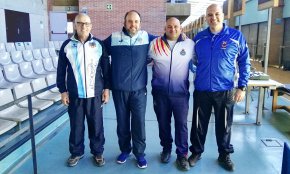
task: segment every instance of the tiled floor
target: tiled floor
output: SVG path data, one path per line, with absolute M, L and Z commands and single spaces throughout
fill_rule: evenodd
M 83 173 L 88 174 L 94 173 L 111 174 L 117 173 L 136 174 L 136 173 L 151 174 L 165 173 L 169 174 L 184 173 L 176 169 L 175 160 L 176 157 L 174 153 L 169 164 L 161 164 L 159 161 L 159 154 L 162 148 L 159 144 L 158 129 L 156 118 L 153 109 L 150 85 L 148 85 L 148 100 L 146 118 L 146 130 L 147 140 L 146 157 L 148 161 L 148 168 L 144 169 L 140 169 L 136 167 L 134 156 L 132 154 L 128 161 L 122 165 L 116 163 L 115 159 L 119 152 L 116 130 L 116 121 L 115 112 L 112 100 L 104 107 L 104 122 L 106 142 L 104 155 L 106 160 L 106 165 L 100 168 L 95 166 L 89 151 L 88 141 L 86 138 L 86 149 L 85 156 L 76 167 L 71 168 L 66 166 L 66 161 L 69 156 L 68 147 L 68 142 L 69 124 L 68 122 L 52 136 L 48 138 L 46 142 L 39 146 L 37 150 L 38 172 L 42 174 L 75 174 Z M 237 104 L 235 110 L 234 123 L 232 127 L 232 143 L 234 146 L 235 152 L 232 156 L 236 169 L 234 173 L 239 174 L 277 174 L 281 172 L 283 142 L 290 144 L 290 114 L 282 110 L 278 110 L 275 114 L 271 112 L 271 97 L 266 94 L 265 102 L 265 109 L 263 113 L 262 125 L 257 127 L 254 123 L 256 118 L 257 91 L 253 91 L 252 96 L 253 100 L 250 105 L 250 115 L 244 115 L 244 102 Z M 196 166 L 190 169 L 188 173 L 211 174 L 218 174 L 229 173 L 220 167 L 217 162 L 217 148 L 215 140 L 214 119 L 212 118 L 210 122 L 204 154 Z M 32 160 L 29 156 L 18 168 L 16 168 L 10 172 L 14 174 L 28 174 L 33 173 Z M 192 101 L 190 97 L 191 107 L 188 116 L 188 128 L 191 129 Z M 280 97 L 278 102 L 290 104 L 290 101 Z M 63 117 L 67 117 L 66 113 Z

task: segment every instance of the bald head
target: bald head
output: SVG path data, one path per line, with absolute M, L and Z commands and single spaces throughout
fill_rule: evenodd
M 214 10 L 219 11 L 223 13 L 223 10 L 221 6 L 217 4 L 212 4 L 208 6 L 206 12 L 207 14 L 209 10 L 216 9 Z
M 167 19 L 166 22 L 165 30 L 166 36 L 168 40 L 177 40 L 182 30 L 181 27 L 180 22 L 177 18 L 173 17 L 171 17 Z
M 206 11 L 206 20 L 209 26 L 211 31 L 214 32 L 218 32 L 222 30 L 223 26 L 224 14 L 222 9 L 221 6 L 220 6 L 216 4 L 212 4 L 210 5 L 209 5 Z
M 92 28 L 91 20 L 89 16 L 86 14 L 81 13 L 79 14 L 75 17 L 74 23 L 75 29 L 77 33 L 79 40 L 83 42 L 86 41 L 89 36 L 89 34 Z

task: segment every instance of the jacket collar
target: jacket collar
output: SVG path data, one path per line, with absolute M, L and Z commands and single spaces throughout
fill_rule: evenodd
M 180 42 L 185 40 L 184 38 L 183 40 L 182 34 L 180 34 L 177 40 L 177 42 Z M 161 39 L 167 43 L 167 37 L 165 33 L 164 34 L 161 38 Z
M 72 40 L 80 42 L 79 41 L 79 39 L 77 33 L 75 33 L 71 38 Z M 86 43 L 88 41 L 92 40 L 93 36 L 90 32 L 89 36 L 85 42 Z
M 224 24 L 226 23 L 223 23 L 223 24 L 223 28 L 222 29 L 218 34 L 220 35 L 229 34 L 228 26 Z M 209 26 L 207 29 L 207 35 L 208 35 L 212 36 L 213 34 L 210 30 Z

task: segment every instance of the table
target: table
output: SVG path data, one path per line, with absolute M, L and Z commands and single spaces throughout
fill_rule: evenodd
M 259 88 L 258 103 L 256 118 L 256 124 L 259 125 L 261 124 L 261 120 L 264 103 L 265 88 L 268 88 L 274 90 L 278 87 L 281 86 L 283 86 L 283 84 L 271 79 L 267 80 L 249 80 L 247 86 L 248 84 L 248 87 L 246 91 L 245 113 L 248 114 L 249 112 L 249 101 L 251 89 L 251 87 L 257 87 Z

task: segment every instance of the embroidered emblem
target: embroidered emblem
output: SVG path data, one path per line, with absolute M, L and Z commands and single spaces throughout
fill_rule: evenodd
M 75 47 L 77 47 L 77 43 L 73 43 L 72 46 L 73 47 L 77 48 Z
M 225 41 L 223 41 L 221 47 L 223 48 L 221 49 L 226 49 L 227 45 L 227 42 Z
M 89 45 L 91 48 L 95 48 L 96 47 L 96 43 L 94 42 L 90 42 Z
M 142 43 L 143 39 L 142 41 L 142 38 L 137 38 L 137 42 Z
M 180 55 L 185 56 L 186 54 L 186 52 L 183 48 L 182 51 L 181 50 Z

